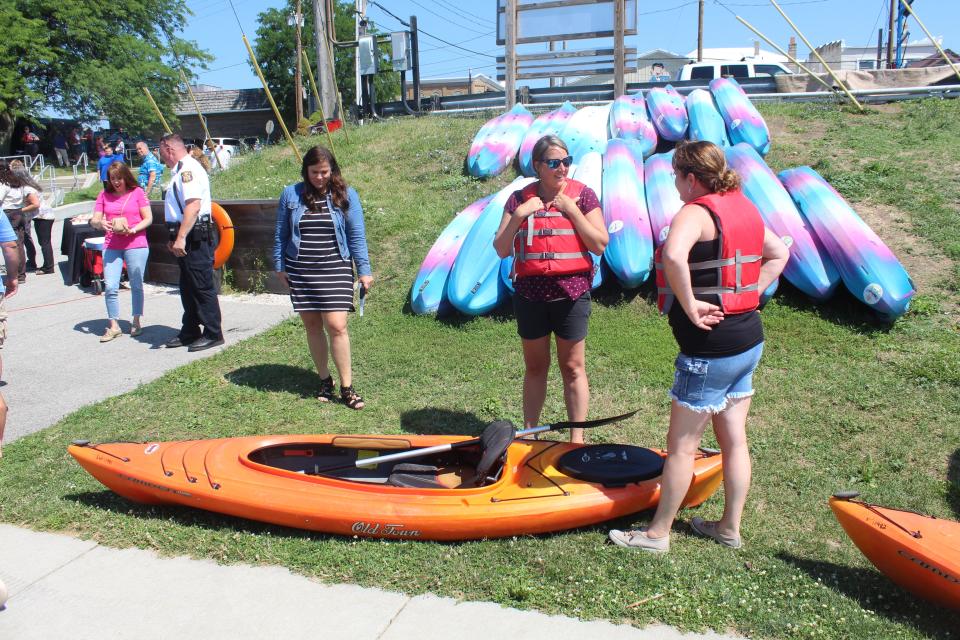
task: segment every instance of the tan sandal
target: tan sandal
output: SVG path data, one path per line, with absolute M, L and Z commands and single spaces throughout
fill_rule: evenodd
M 106 332 L 101 336 L 99 342 L 104 343 L 109 342 L 122 335 L 122 330 L 118 327 L 114 328 L 108 328 Z

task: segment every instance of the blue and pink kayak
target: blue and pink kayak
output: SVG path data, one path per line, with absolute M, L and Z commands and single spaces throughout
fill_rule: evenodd
M 611 106 L 609 120 L 609 131 L 611 140 L 617 138 L 636 141 L 644 159 L 649 156 L 655 151 L 658 141 L 656 131 L 648 115 L 646 103 L 640 91 L 631 94 L 620 96 L 614 100 Z
M 500 277 L 500 259 L 493 246 L 493 241 L 500 223 L 505 205 L 511 194 L 534 180 L 530 178 L 517 178 L 491 198 L 466 236 L 456 256 L 447 284 L 447 296 L 451 305 L 463 313 L 469 315 L 481 315 L 494 309 L 507 298 L 507 290 Z
M 608 139 L 608 123 L 611 104 L 600 106 L 586 106 L 579 109 L 568 121 L 560 137 L 564 140 L 575 164 L 580 164 L 583 158 L 587 153 L 594 152 L 603 153 Z
M 728 164 L 741 176 L 743 193 L 757 207 L 767 226 L 782 239 L 789 249 L 790 256 L 782 275 L 798 289 L 816 301 L 824 301 L 832 295 L 840 282 L 840 273 L 827 251 L 798 210 L 792 199 L 776 176 L 752 147 L 744 143 L 739 143 L 725 150 Z
M 725 121 L 717 109 L 712 96 L 708 91 L 701 89 L 696 89 L 687 94 L 685 103 L 689 121 L 688 138 L 693 141 L 709 141 L 721 147 L 727 147 L 731 145 L 727 135 Z
M 440 234 L 428 252 L 418 272 L 411 289 L 411 307 L 415 314 L 444 314 L 450 310 L 446 292 L 449 276 L 456 257 L 467 235 L 493 197 L 492 195 L 480 199 L 464 208 L 446 227 Z
M 606 146 L 606 142 L 604 148 L 597 151 L 590 151 L 583 155 L 579 164 L 571 168 L 570 177 L 583 183 L 594 191 L 601 202 L 604 196 L 602 175 L 603 171 L 603 158 L 602 154 Z M 597 289 L 603 282 L 603 271 L 600 267 L 601 256 L 590 253 L 594 263 L 594 277 L 592 283 L 592 289 Z
M 716 78 L 710 82 L 709 86 L 716 106 L 726 125 L 728 136 L 732 144 L 745 143 L 749 145 L 760 155 L 766 155 L 770 147 L 770 137 L 768 128 L 763 118 L 759 113 L 736 80 L 729 78 Z
M 609 236 L 609 241 L 604 253 L 604 260 L 611 271 L 624 287 L 630 289 L 640 286 L 649 276 L 653 267 L 653 241 L 651 227 L 645 199 L 643 151 L 636 141 L 613 139 L 608 142 L 606 153 L 603 158 L 603 192 L 602 209 Z
M 909 308 L 911 299 L 915 293 L 915 286 L 907 272 L 891 250 L 869 226 L 865 223 L 840 194 L 815 171 L 805 166 L 780 172 L 779 178 L 835 263 L 844 283 L 851 293 L 886 319 L 892 321 L 904 314 Z
M 522 141 L 519 152 L 519 164 L 522 174 L 526 176 L 536 176 L 533 166 L 532 157 L 533 149 L 537 141 L 545 135 L 561 135 L 571 117 L 578 111 L 568 100 L 557 109 L 541 115 L 534 120 L 527 131 Z
M 652 123 L 661 139 L 677 142 L 684 139 L 688 128 L 688 117 L 683 97 L 670 84 L 663 87 L 655 87 L 647 91 L 646 100 Z
M 652 237 L 655 247 L 662 245 L 665 241 L 673 218 L 684 205 L 676 188 L 672 169 L 673 150 L 666 153 L 655 154 L 646 160 L 644 164 L 644 187 L 648 214 L 650 222 Z
M 494 176 L 506 169 L 517 155 L 523 138 L 533 121 L 533 116 L 522 104 L 517 103 L 511 110 L 489 121 L 479 130 L 472 143 L 467 158 L 467 168 L 471 175 L 482 178 Z

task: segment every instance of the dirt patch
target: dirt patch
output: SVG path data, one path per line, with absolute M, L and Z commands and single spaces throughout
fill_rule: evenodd
M 792 117 L 775 116 L 765 118 L 773 146 L 790 146 L 800 148 L 806 148 L 811 140 L 821 139 L 825 137 L 827 129 L 827 123 L 823 120 L 800 120 Z
M 885 205 L 858 203 L 856 210 L 862 219 L 875 231 L 894 253 L 901 262 L 911 277 L 919 293 L 930 293 L 936 290 L 943 290 L 938 285 L 948 273 L 952 264 L 952 260 L 940 252 L 928 242 L 910 232 L 911 221 L 909 213 Z M 960 300 L 956 296 L 945 297 L 950 308 L 944 310 L 954 317 L 960 312 Z

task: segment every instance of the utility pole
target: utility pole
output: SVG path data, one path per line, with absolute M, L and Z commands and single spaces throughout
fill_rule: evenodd
M 890 0 L 889 17 L 888 38 L 887 47 L 887 68 L 889 69 L 894 68 L 894 34 L 896 14 L 898 5 L 898 0 Z
M 328 16 L 326 9 L 326 0 L 314 0 L 314 29 L 317 65 L 316 79 L 322 105 L 322 110 L 326 117 L 331 118 L 336 114 L 341 118 L 345 118 L 345 114 L 337 113 L 337 102 L 335 89 L 335 81 L 334 62 L 327 32 L 332 25 L 333 15 Z
M 297 0 L 295 13 L 293 19 L 295 27 L 296 43 L 295 89 L 295 108 L 296 126 L 298 129 L 300 121 L 304 118 L 302 99 L 303 94 L 302 87 L 302 43 L 301 28 L 303 20 L 301 9 L 301 0 Z
M 704 0 L 699 0 L 698 23 L 697 53 L 697 61 L 701 62 L 703 58 L 703 36 L 704 14 Z
M 366 0 L 355 0 L 355 18 L 356 22 L 355 29 L 355 38 L 358 42 L 361 36 L 366 34 Z M 360 74 L 359 59 L 359 47 L 355 59 L 355 103 L 361 118 L 363 117 L 363 98 L 362 79 Z

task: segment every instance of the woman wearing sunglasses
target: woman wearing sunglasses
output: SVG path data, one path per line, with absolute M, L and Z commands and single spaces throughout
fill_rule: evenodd
M 598 197 L 591 188 L 567 177 L 572 160 L 564 141 L 550 134 L 537 141 L 532 154 L 537 181 L 511 195 L 505 206 L 502 220 L 493 245 L 501 257 L 514 256 L 514 308 L 523 348 L 525 367 L 523 394 L 524 426 L 530 428 L 538 424 L 545 399 L 551 355 L 550 335 L 555 334 L 558 361 L 563 382 L 565 404 L 569 421 L 586 420 L 589 404 L 589 388 L 585 368 L 585 341 L 591 307 L 590 291 L 594 264 L 590 253 L 601 255 L 608 241 Z M 583 429 L 571 429 L 571 442 L 583 442 Z

